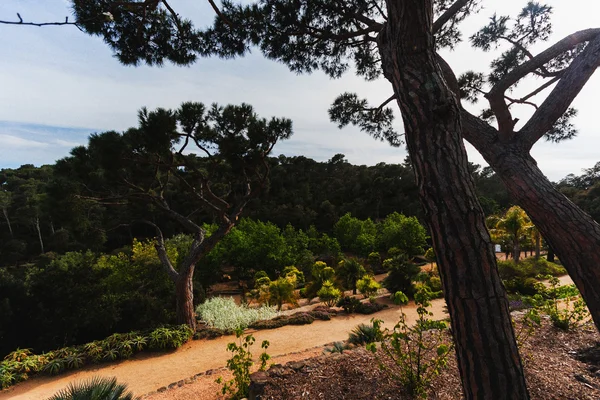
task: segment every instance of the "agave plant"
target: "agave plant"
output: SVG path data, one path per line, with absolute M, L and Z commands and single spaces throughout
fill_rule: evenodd
M 52 375 L 56 375 L 64 371 L 66 367 L 66 364 L 65 359 L 61 358 L 55 358 L 50 361 L 43 367 L 42 371 L 48 373 Z
M 98 377 L 94 377 L 89 380 L 68 384 L 70 385 L 47 400 L 134 400 L 133 394 L 127 390 L 127 385 L 117 383 L 116 378 Z

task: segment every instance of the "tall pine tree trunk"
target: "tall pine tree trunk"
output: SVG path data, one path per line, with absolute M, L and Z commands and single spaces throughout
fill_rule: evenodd
M 535 233 L 535 258 L 538 259 L 540 258 L 541 254 L 541 236 L 538 230 L 536 230 Z
M 196 317 L 194 308 L 193 293 L 193 281 L 194 265 L 183 267 L 175 281 L 176 299 L 176 315 L 178 324 L 186 324 L 195 331 L 196 325 Z
M 520 251 L 519 239 L 517 235 L 516 234 L 513 240 L 513 255 L 514 263 L 517 264 L 519 260 L 520 256 Z
M 431 232 L 451 320 L 459 368 L 465 397 L 469 399 L 528 399 L 528 393 L 512 327 L 505 290 L 499 278 L 492 244 L 467 166 L 467 156 L 462 140 L 460 110 L 456 100 L 443 79 L 436 60 L 433 37 L 431 33 L 433 10 L 432 0 L 388 0 L 388 20 L 379 35 L 378 42 L 385 77 L 392 83 L 403 116 L 406 140 L 415 171 L 420 197 Z

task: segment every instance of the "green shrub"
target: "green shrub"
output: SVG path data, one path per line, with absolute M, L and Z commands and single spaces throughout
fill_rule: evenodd
M 356 312 L 357 308 L 359 308 L 361 304 L 360 300 L 351 296 L 342 296 L 338 301 L 336 305 L 337 307 L 341 307 L 346 313 L 350 314 Z
M 321 288 L 317 293 L 320 301 L 324 302 L 327 306 L 331 307 L 335 305 L 337 301 L 341 296 L 341 291 L 335 287 L 331 281 L 324 281 Z
M 156 350 L 169 349 L 175 349 L 181 346 L 192 338 L 194 332 L 186 325 L 181 325 L 176 327 L 162 327 L 156 329 L 149 334 L 149 344 L 147 348 Z
M 401 313 L 400 320 L 391 333 L 382 334 L 383 338 L 381 345 L 381 350 L 384 354 L 392 359 L 399 368 L 395 369 L 389 369 L 380 362 L 381 368 L 402 384 L 413 397 L 425 398 L 432 379 L 446 367 L 449 354 L 451 350 L 451 345 L 447 340 L 445 334 L 447 327 L 443 321 L 433 321 L 429 319 L 433 314 L 427 310 L 430 305 L 431 293 L 427 286 L 421 286 L 414 296 L 417 305 L 418 321 L 413 325 L 408 325 L 405 313 Z M 406 302 L 407 298 L 403 293 L 396 293 L 396 297 L 400 303 Z M 376 346 L 372 345 L 367 347 L 376 354 L 377 352 Z M 427 339 L 424 334 L 429 331 Z
M 540 275 L 547 275 L 558 276 L 566 274 L 566 270 L 562 267 L 543 258 L 536 259 L 532 257 L 521 260 L 516 264 L 512 261 L 498 261 L 498 269 L 501 279 L 508 280 L 519 278 L 534 278 Z
M 335 342 L 334 342 L 332 347 L 328 348 L 325 349 L 325 352 L 332 353 L 343 353 L 345 349 L 346 351 L 346 346 L 344 342 L 339 341 Z
M 589 314 L 584 301 L 579 295 L 572 297 L 562 298 L 558 297 L 561 293 L 559 280 L 554 277 L 548 277 L 551 286 L 547 293 L 550 297 L 549 299 L 544 301 L 542 308 L 549 316 L 554 326 L 565 331 L 576 329 L 580 322 L 586 318 Z M 537 294 L 537 299 L 540 300 L 541 296 Z
M 372 319 L 370 325 L 365 324 L 361 324 L 356 327 L 349 335 L 348 342 L 357 345 L 364 345 L 372 343 L 381 341 L 383 338 L 383 332 L 381 326 L 382 320 Z
M 116 378 L 108 378 L 94 377 L 87 381 L 75 383 L 70 383 L 68 387 L 57 393 L 47 400 L 131 400 L 135 398 L 132 393 L 127 391 L 127 385 L 123 384 L 117 384 Z
M 252 357 L 250 350 L 256 339 L 252 335 L 242 336 L 243 330 L 237 329 L 236 336 L 238 343 L 232 342 L 227 345 L 227 350 L 233 353 L 232 359 L 227 360 L 227 367 L 233 374 L 233 379 L 226 382 L 220 377 L 215 381 L 223 385 L 220 394 L 225 395 L 229 394 L 232 399 L 239 399 L 246 398 L 248 394 L 250 382 L 250 369 L 253 364 Z M 266 370 L 267 361 L 271 358 L 264 350 L 259 357 L 261 364 L 259 369 L 262 371 Z M 261 343 L 261 348 L 265 350 L 269 347 L 269 342 L 265 340 Z
M 400 254 L 384 261 L 384 267 L 390 272 L 383 282 L 383 286 L 391 293 L 401 291 L 405 293 L 409 296 L 412 296 L 415 290 L 413 283 L 420 271 L 420 267 L 410 262 L 405 255 Z
M 265 306 L 258 308 L 252 308 L 242 305 L 238 306 L 232 298 L 213 297 L 197 307 L 196 311 L 200 319 L 207 323 L 211 327 L 229 331 L 234 331 L 240 328 L 244 329 L 256 321 L 261 320 L 270 319 L 278 315 L 277 311 L 273 307 Z
M 299 270 L 294 266 L 288 266 L 283 269 L 281 276 L 286 277 L 291 277 L 291 276 L 295 277 L 295 286 L 296 288 L 304 286 L 305 282 L 305 278 L 304 273 Z
M 383 304 L 374 303 L 368 302 L 370 303 L 361 303 L 359 307 L 356 310 L 356 312 L 362 314 L 369 315 L 382 310 L 383 309 L 388 307 L 387 305 Z
M 366 276 L 361 279 L 357 281 L 356 285 L 360 293 L 364 295 L 365 298 L 375 295 L 382 286 L 377 282 L 375 280 L 372 276 Z

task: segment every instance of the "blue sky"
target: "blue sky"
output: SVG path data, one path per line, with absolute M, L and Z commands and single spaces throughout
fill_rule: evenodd
M 276 145 L 275 154 L 304 155 L 320 160 L 327 160 L 337 153 L 344 153 L 350 162 L 371 165 L 381 162 L 395 163 L 404 161 L 406 151 L 374 140 L 351 126 L 341 130 L 328 120 L 327 109 L 337 95 L 346 91 L 356 92 L 377 104 L 390 96 L 391 90 L 387 81 L 365 82 L 349 74 L 338 80 L 332 80 L 318 72 L 311 75 L 295 75 L 284 66 L 264 59 L 258 52 L 238 60 L 203 59 L 189 67 L 125 67 L 119 64 L 99 38 L 87 36 L 73 27 L 24 27 L 0 25 L 0 167 L 14 167 L 28 163 L 39 165 L 66 156 L 72 146 L 85 143 L 90 133 L 108 130 L 123 130 L 136 124 L 137 111 L 141 106 L 175 108 L 184 101 L 216 102 L 224 104 L 251 103 L 262 117 L 283 116 L 293 119 L 295 134 L 291 140 Z M 532 153 L 550 179 L 557 180 L 572 172 L 577 173 L 600 160 L 600 129 L 596 121 L 597 95 L 600 91 L 600 79 L 597 73 L 574 103 L 580 112 L 576 122 L 580 133 L 578 138 L 561 145 L 538 143 Z M 600 2 L 587 0 L 547 0 L 555 9 L 553 38 L 558 39 L 577 30 L 597 26 Z M 16 19 L 16 11 L 26 20 L 45 21 L 62 20 L 70 11 L 66 0 L 0 0 L 0 19 Z M 484 71 L 494 55 L 473 51 L 466 43 L 445 56 L 457 73 L 470 69 Z M 483 12 L 464 23 L 465 37 L 477 30 L 494 11 L 503 14 L 520 10 L 526 0 L 486 0 Z M 214 15 L 207 1 L 173 0 L 169 3 L 181 14 L 191 18 L 199 25 L 209 24 Z M 468 145 L 470 161 L 482 164 L 484 160 Z M 515 114 L 525 120 L 530 110 L 524 109 Z M 518 89 L 525 91 L 536 83 L 527 82 Z M 397 129 L 402 129 L 398 118 Z

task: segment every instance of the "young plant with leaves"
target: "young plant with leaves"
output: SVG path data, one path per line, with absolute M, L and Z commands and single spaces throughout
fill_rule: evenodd
M 385 334 L 381 342 L 380 351 L 395 362 L 397 369 L 390 369 L 380 362 L 380 367 L 396 380 L 413 396 L 426 399 L 431 380 L 445 368 L 452 346 L 447 335 L 447 326 L 445 322 L 431 320 L 432 313 L 427 309 L 431 304 L 431 291 L 424 285 L 415 295 L 415 302 L 417 306 L 418 319 L 412 327 L 408 324 L 406 314 L 401 312 L 400 320 L 395 326 L 392 332 Z M 407 304 L 408 298 L 401 292 L 397 292 L 392 296 L 397 304 Z M 372 344 L 367 347 L 377 355 L 378 350 L 376 345 Z
M 236 331 L 236 336 L 238 343 L 232 342 L 227 345 L 227 351 L 232 352 L 233 356 L 227 362 L 227 367 L 233 374 L 233 378 L 225 383 L 221 376 L 215 381 L 223 385 L 220 394 L 225 395 L 230 395 L 232 399 L 242 399 L 248 396 L 250 381 L 250 369 L 254 363 L 252 359 L 251 347 L 255 342 L 255 338 L 251 335 L 243 336 L 243 332 L 241 329 Z M 266 351 L 270 344 L 266 339 L 261 345 L 261 348 L 265 350 L 259 356 L 260 365 L 259 370 L 264 371 L 270 358 Z

